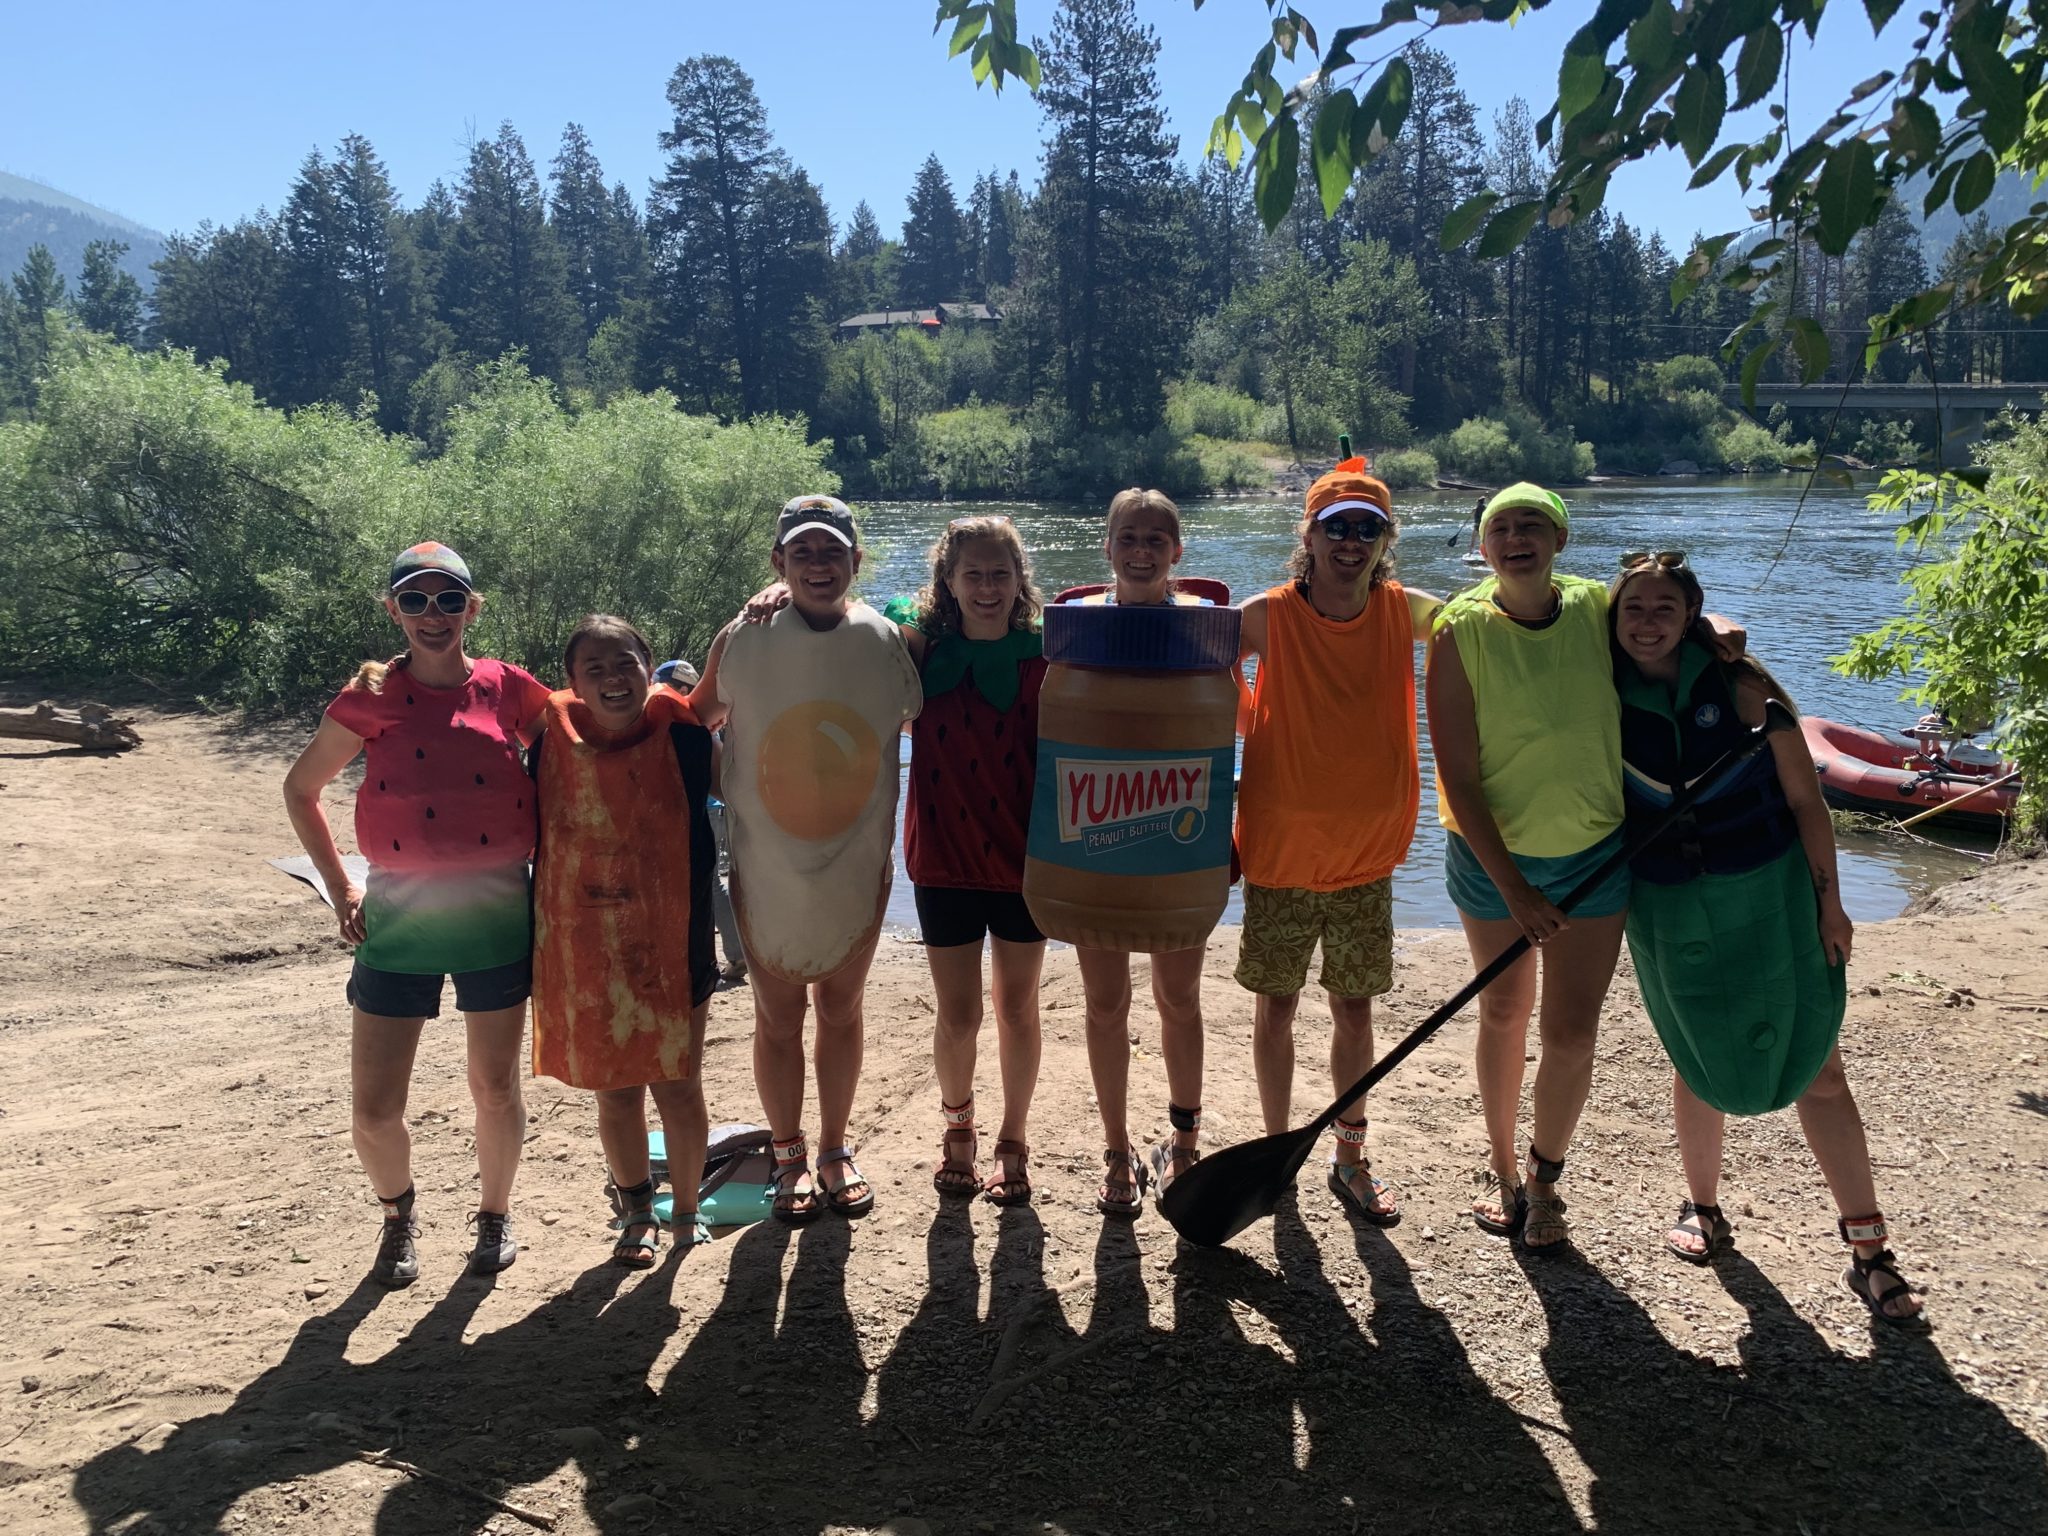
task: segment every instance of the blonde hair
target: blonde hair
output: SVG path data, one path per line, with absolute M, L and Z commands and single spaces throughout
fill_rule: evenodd
M 349 689 L 380 695 L 390 672 L 404 670 L 411 660 L 409 648 L 384 661 L 364 661 L 347 685 Z
M 917 595 L 918 627 L 934 637 L 962 630 L 960 607 L 948 583 L 966 545 L 979 540 L 1000 544 L 1013 561 L 1019 575 L 1019 589 L 1007 621 L 1011 630 L 1028 631 L 1037 627 L 1044 602 L 1034 583 L 1028 555 L 1011 519 L 993 514 L 957 519 L 950 522 L 930 551 L 931 578 Z
M 1106 522 L 1105 544 L 1114 537 L 1120 520 L 1140 512 L 1150 513 L 1165 520 L 1177 545 L 1183 543 L 1180 513 L 1176 503 L 1162 491 L 1150 488 L 1131 487 L 1117 493 L 1109 505 Z

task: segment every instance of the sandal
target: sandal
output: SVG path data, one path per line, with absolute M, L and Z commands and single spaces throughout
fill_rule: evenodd
M 1195 1144 L 1181 1145 L 1174 1139 L 1177 1134 L 1199 1135 L 1202 1120 L 1201 1107 L 1185 1108 L 1169 1101 L 1168 1112 L 1171 1131 L 1165 1140 L 1150 1151 L 1153 1190 L 1156 1198 L 1162 1201 L 1173 1182 L 1189 1167 L 1200 1160 L 1201 1154 Z
M 1400 1221 L 1401 1215 L 1388 1186 L 1370 1172 L 1371 1162 L 1363 1152 L 1368 1121 L 1348 1122 L 1340 1118 L 1334 1123 L 1338 1142 L 1361 1148 L 1358 1162 L 1343 1162 L 1332 1156 L 1327 1185 L 1343 1204 L 1374 1226 L 1391 1227 Z
M 1730 1244 L 1733 1225 L 1726 1219 L 1720 1206 L 1700 1203 L 1688 1198 L 1682 1201 L 1679 1215 L 1665 1238 L 1666 1247 L 1684 1261 L 1707 1266 L 1721 1248 Z M 1696 1249 L 1686 1246 L 1676 1239 L 1681 1233 L 1697 1237 L 1703 1245 Z
M 984 1188 L 976 1169 L 978 1161 L 978 1137 L 973 1124 L 973 1098 L 972 1094 L 958 1107 L 942 1104 L 942 1113 L 945 1124 L 941 1146 L 941 1161 L 933 1176 L 934 1186 L 943 1197 L 971 1198 Z M 964 1142 L 967 1150 L 964 1162 L 955 1159 L 951 1150 Z
M 823 1214 L 823 1205 L 811 1180 L 805 1135 L 800 1132 L 788 1141 L 773 1141 L 771 1147 L 774 1161 L 772 1215 L 789 1226 L 805 1226 Z
M 1838 1228 L 1845 1242 L 1851 1245 L 1851 1267 L 1843 1273 L 1848 1288 L 1864 1302 L 1874 1316 L 1893 1326 L 1918 1330 L 1930 1327 L 1922 1308 L 1903 1313 L 1891 1310 L 1893 1300 L 1923 1293 L 1921 1287 L 1909 1283 L 1896 1267 L 1896 1256 L 1888 1246 L 1867 1259 L 1855 1250 L 1855 1243 L 1886 1243 L 1888 1233 L 1881 1213 L 1863 1217 L 1838 1219 Z M 1876 1278 L 1881 1275 L 1896 1283 L 1879 1289 Z
M 1491 1235 L 1512 1237 L 1519 1231 L 1527 1211 L 1525 1188 L 1521 1183 L 1511 1184 L 1489 1165 L 1474 1175 L 1474 1195 L 1469 1207 L 1469 1213 L 1478 1229 Z
M 686 1211 L 672 1211 L 669 1224 L 677 1247 L 683 1249 L 708 1244 L 712 1241 L 711 1230 L 696 1210 Z
M 994 1155 L 997 1161 L 997 1171 L 981 1187 L 982 1196 L 988 1203 L 1000 1207 L 1026 1205 L 1032 1200 L 1032 1189 L 1027 1172 L 1029 1146 L 1021 1141 L 1002 1139 L 995 1144 Z
M 835 1214 L 848 1219 L 858 1219 L 869 1215 L 875 1203 L 873 1190 L 856 1163 L 852 1149 L 842 1146 L 822 1153 L 818 1165 L 819 1183 L 824 1186 L 825 1203 Z M 835 1186 L 825 1182 L 824 1173 L 825 1168 L 844 1165 L 845 1175 Z M 861 1191 L 858 1195 L 848 1196 L 847 1191 L 857 1186 Z
M 653 1268 L 658 1253 L 660 1224 L 654 1212 L 655 1182 L 651 1176 L 636 1186 L 620 1187 L 612 1180 L 607 1181 L 606 1192 L 615 1216 L 614 1225 L 621 1232 L 612 1250 L 612 1262 L 624 1268 L 642 1270 Z
M 1145 1174 L 1136 1157 L 1134 1149 L 1127 1145 L 1120 1149 L 1113 1148 L 1104 1150 L 1103 1159 L 1106 1171 L 1097 1200 L 1098 1210 L 1105 1215 L 1122 1218 L 1134 1218 L 1141 1213 L 1146 1183 Z M 1119 1167 L 1124 1172 L 1120 1175 L 1115 1172 Z
M 1552 1161 L 1543 1157 L 1532 1143 L 1523 1198 L 1524 1206 L 1521 1240 L 1524 1251 L 1531 1254 L 1549 1256 L 1560 1254 L 1570 1247 L 1570 1228 L 1565 1216 L 1567 1202 L 1558 1195 L 1541 1196 L 1528 1192 L 1527 1185 L 1539 1182 L 1554 1186 L 1564 1170 L 1563 1160 Z

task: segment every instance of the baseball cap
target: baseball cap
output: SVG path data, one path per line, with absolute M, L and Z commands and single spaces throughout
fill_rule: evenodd
M 675 659 L 662 662 L 655 670 L 654 677 L 656 681 L 681 689 L 693 687 L 699 682 L 699 675 L 696 668 L 686 659 Z
M 1375 511 L 1385 516 L 1391 516 L 1391 494 L 1383 482 L 1367 473 L 1368 461 L 1361 456 L 1339 462 L 1331 471 L 1314 481 L 1306 494 L 1307 515 L 1317 521 L 1330 516 Z
M 1494 495 L 1487 503 L 1481 518 L 1482 529 L 1497 513 L 1512 509 L 1529 509 L 1544 513 L 1558 528 L 1568 530 L 1570 526 L 1569 514 L 1564 500 L 1555 493 L 1532 482 L 1523 481 L 1510 485 Z
M 838 498 L 827 495 L 804 495 L 793 498 L 784 504 L 778 519 L 774 543 L 779 549 L 800 533 L 815 529 L 830 533 L 849 548 L 857 548 L 859 544 L 858 532 L 852 511 Z
M 451 548 L 438 542 L 426 541 L 408 548 L 397 557 L 391 570 L 389 588 L 394 592 L 413 579 L 431 573 L 443 574 L 453 580 L 465 591 L 474 591 L 473 578 L 464 560 Z

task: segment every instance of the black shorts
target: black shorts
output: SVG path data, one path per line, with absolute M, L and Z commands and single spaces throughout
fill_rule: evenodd
M 915 903 L 924 942 L 927 947 L 944 948 L 981 943 L 985 935 L 1018 944 L 1043 942 L 1046 936 L 1035 926 L 1021 893 L 924 886 L 914 886 Z
M 435 1018 L 439 1013 L 444 976 L 383 971 L 356 961 L 347 988 L 348 1001 L 367 1015 L 400 1019 Z M 505 965 L 453 975 L 456 1008 L 463 1012 L 493 1012 L 526 1002 L 532 991 L 532 963 L 530 955 Z

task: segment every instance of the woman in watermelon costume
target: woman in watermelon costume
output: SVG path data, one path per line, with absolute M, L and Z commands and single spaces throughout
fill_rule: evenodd
M 1786 730 L 1770 736 L 1771 750 L 1700 798 L 1691 813 L 1634 857 L 1627 937 L 1647 1011 L 1673 1062 L 1676 1131 L 1690 1193 L 1665 1241 L 1682 1259 L 1705 1264 L 1733 1230 L 1717 1201 L 1725 1114 L 1754 1115 L 1796 1104 L 1803 1131 L 1838 1206 L 1838 1230 L 1853 1252 L 1846 1283 L 1886 1323 L 1916 1322 L 1922 1305 L 1896 1267 L 1877 1202 L 1867 1141 L 1836 1043 L 1845 1008 L 1852 927 L 1841 901 L 1832 828 L 1801 733 Z M 1630 554 L 1609 590 L 1609 615 L 1619 696 L 1627 816 L 1634 824 L 1655 824 L 1676 792 L 1763 722 L 1766 700 L 1792 701 L 1754 659 L 1721 663 L 1701 622 L 1703 590 L 1681 551 Z
M 422 1026 L 439 1012 L 443 977 L 453 975 L 456 1005 L 466 1017 L 468 1078 L 475 1107 L 480 1187 L 470 1268 L 481 1274 L 508 1268 L 518 1253 L 509 1225 L 509 1200 L 526 1129 L 518 1063 L 532 972 L 528 863 L 535 837 L 534 793 L 520 754 L 537 729 L 549 691 L 516 665 L 466 655 L 463 637 L 484 606 L 465 563 L 451 548 L 431 541 L 407 549 L 395 561 L 384 606 L 408 644 L 390 663 L 368 663 L 328 708 L 316 734 L 287 775 L 283 794 L 294 829 L 334 900 L 343 939 L 356 947 L 348 994 L 353 1009 L 351 1075 L 353 1144 L 384 1210 L 384 1225 L 371 1277 L 389 1288 L 410 1285 L 420 1273 L 405 1102 Z M 355 804 L 355 837 L 370 867 L 365 888 L 349 881 L 321 802 L 321 792 L 360 751 L 367 765 Z
M 651 685 L 652 654 L 645 636 L 626 619 L 595 614 L 582 620 L 566 643 L 563 663 L 570 687 L 551 695 L 531 764 L 540 806 L 534 904 L 533 1071 L 597 1093 L 598 1126 L 621 1230 L 612 1257 L 622 1266 L 645 1269 L 655 1263 L 658 1241 L 645 1105 L 651 1093 L 666 1132 L 676 1204 L 670 1221 L 681 1245 L 708 1240 L 695 1205 L 709 1131 L 699 1069 L 709 1002 L 716 983 L 712 893 L 717 859 L 707 810 L 712 741 L 680 693 Z
M 917 670 L 897 625 L 849 596 L 861 559 L 858 530 L 849 508 L 832 496 L 795 497 L 780 511 L 771 559 L 790 594 L 788 605 L 764 622 L 730 624 L 714 641 L 690 704 L 707 728 L 726 727 L 721 794 L 728 808 L 734 895 L 755 1001 L 754 1075 L 775 1141 L 777 1191 L 772 1211 L 785 1223 L 806 1224 L 828 1209 L 849 1218 L 867 1215 L 875 1198 L 846 1137 L 863 1056 L 863 1000 L 892 878 L 900 734 L 922 703 Z M 825 1146 L 813 1181 L 803 1121 L 805 1090 L 804 1025 L 815 1005 L 819 1116 Z
M 1038 625 L 1041 603 L 1017 529 L 1008 517 L 982 516 L 952 521 L 931 552 L 932 579 L 909 608 L 904 639 L 920 662 L 924 704 L 911 730 L 911 768 L 904 826 L 905 855 L 935 988 L 934 1060 L 945 1127 L 934 1182 L 940 1194 L 1010 1205 L 1029 1202 L 1027 1120 L 1040 1058 L 1039 984 L 1046 944 L 1022 897 L 1023 868 L 1035 773 L 1039 689 L 1047 670 Z M 980 1177 L 974 1117 L 974 1077 L 983 1003 L 981 957 L 984 938 L 989 943 L 1003 1103 L 992 1177 Z

